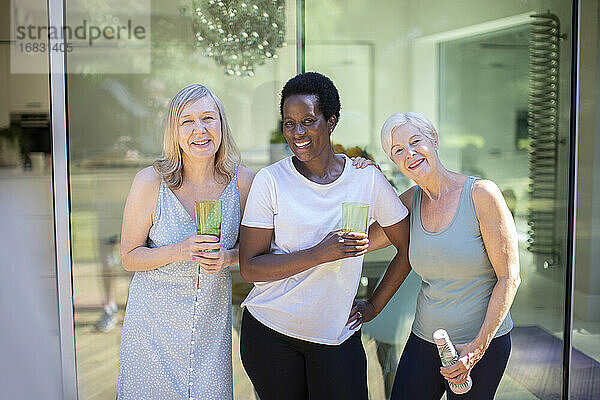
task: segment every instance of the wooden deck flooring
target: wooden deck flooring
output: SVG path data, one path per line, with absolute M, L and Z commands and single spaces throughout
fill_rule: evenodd
M 84 310 L 76 312 L 76 345 L 79 400 L 114 400 L 116 395 L 120 338 L 121 334 L 123 311 L 120 312 L 120 323 L 112 331 L 104 333 L 96 330 L 94 325 L 101 312 L 97 310 Z M 233 330 L 234 399 L 255 400 L 253 388 L 242 367 L 239 357 L 239 340 L 237 332 Z

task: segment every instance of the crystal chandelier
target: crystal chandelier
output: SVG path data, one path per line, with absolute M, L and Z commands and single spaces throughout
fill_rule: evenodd
M 270 58 L 277 59 L 276 50 L 284 45 L 285 29 L 285 0 L 193 0 L 193 12 L 195 39 L 196 46 L 204 49 L 204 55 L 212 58 L 225 67 L 225 74 L 232 75 L 254 76 L 254 66 L 264 64 L 265 60 Z

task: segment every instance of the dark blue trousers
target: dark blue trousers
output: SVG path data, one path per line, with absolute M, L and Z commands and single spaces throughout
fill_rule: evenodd
M 509 333 L 493 339 L 481 360 L 475 365 L 471 372 L 473 385 L 470 391 L 462 395 L 456 395 L 450 389 L 446 380 L 439 371 L 441 363 L 436 345 L 422 339 L 411 333 L 403 351 L 398 367 L 391 396 L 392 400 L 406 399 L 411 400 L 439 400 L 445 391 L 449 400 L 488 400 L 493 399 L 507 364 L 511 348 L 511 342 Z

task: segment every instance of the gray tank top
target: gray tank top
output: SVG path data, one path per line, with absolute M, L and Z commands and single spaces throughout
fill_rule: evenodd
M 473 185 L 477 178 L 469 176 L 464 185 L 456 212 L 450 224 L 440 232 L 432 233 L 424 229 L 421 220 L 421 207 L 422 189 L 417 186 L 414 192 L 411 212 L 409 258 L 412 267 L 422 278 L 421 288 L 418 295 L 415 318 L 412 329 L 413 333 L 422 339 L 433 343 L 432 335 L 435 330 L 441 328 L 445 329 L 454 343 L 466 343 L 474 339 L 482 326 L 493 289 L 498 279 L 490 262 L 483 242 L 472 198 Z M 496 333 L 495 338 L 507 333 L 514 327 L 509 313 Z

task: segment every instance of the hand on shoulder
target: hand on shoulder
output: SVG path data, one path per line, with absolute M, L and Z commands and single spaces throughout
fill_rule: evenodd
M 352 164 L 355 168 L 362 169 L 372 165 L 381 171 L 381 169 L 379 165 L 373 161 L 359 156 L 355 157 L 350 157 L 350 160 L 352 160 Z

